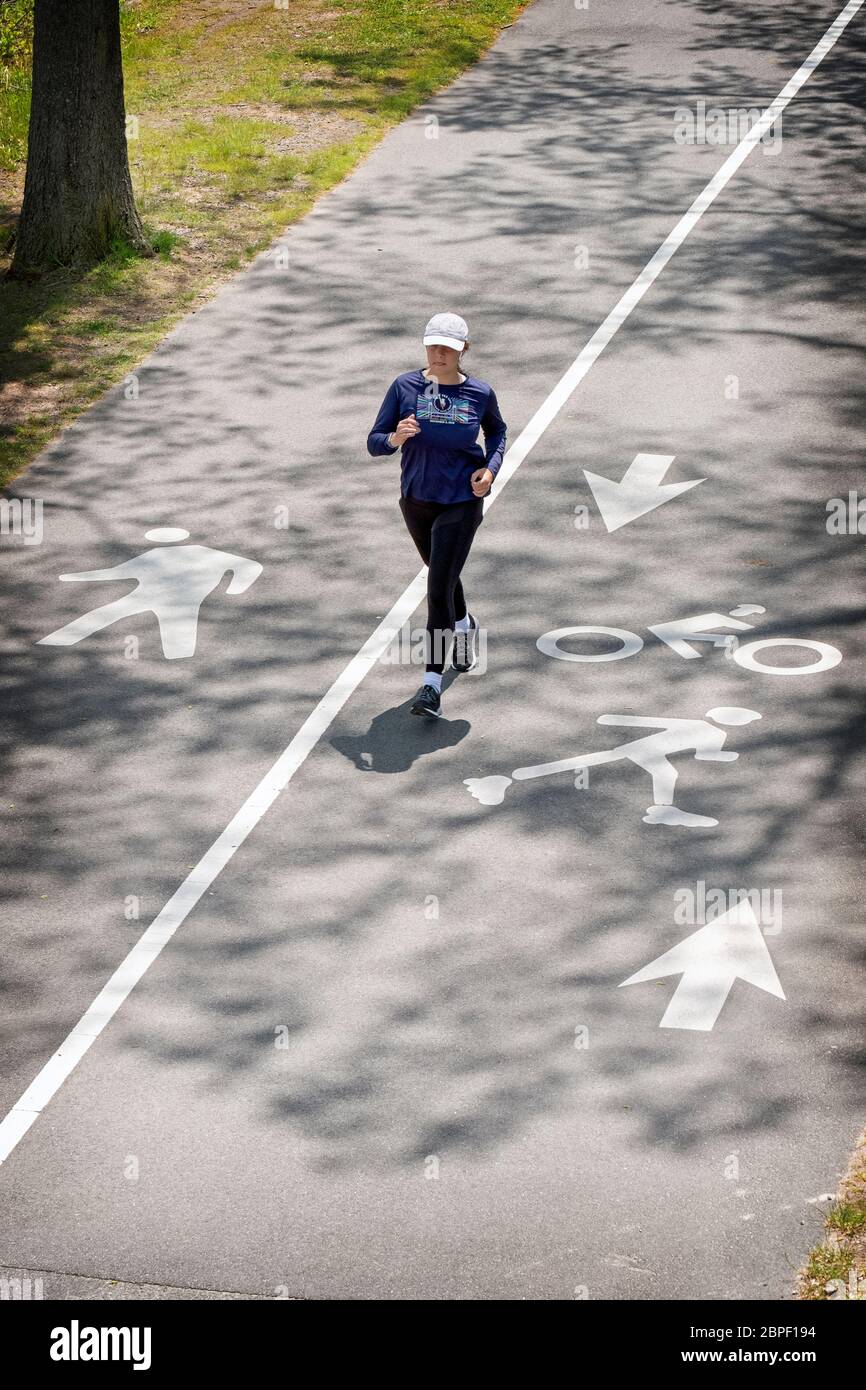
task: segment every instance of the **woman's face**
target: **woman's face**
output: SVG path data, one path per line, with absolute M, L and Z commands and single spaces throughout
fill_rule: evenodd
M 431 373 L 437 376 L 448 376 L 459 372 L 459 360 L 460 354 L 458 350 L 439 344 L 431 344 L 426 347 L 427 361 Z

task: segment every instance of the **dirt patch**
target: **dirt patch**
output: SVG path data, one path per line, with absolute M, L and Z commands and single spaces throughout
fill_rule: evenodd
M 23 196 L 24 172 L 23 168 L 15 171 L 0 170 L 0 226 L 9 226 L 17 220 Z
M 315 29 L 321 22 L 342 19 L 349 11 L 339 10 L 317 10 L 313 4 L 304 12 L 299 12 L 298 0 L 290 0 L 286 3 L 277 3 L 273 0 L 187 0 L 170 22 L 170 28 L 179 31 L 201 28 L 203 36 L 211 36 L 228 27 L 242 23 L 258 15 L 268 14 L 284 24 L 290 20 L 294 27 L 289 31 L 295 36 Z M 129 0 L 129 9 L 133 14 L 138 7 L 137 0 Z
M 293 132 L 281 138 L 271 149 L 306 151 L 347 140 L 365 128 L 363 121 L 334 112 L 320 111 L 292 110 L 274 105 L 250 103 L 236 103 L 232 105 L 210 107 L 196 113 L 197 119 L 214 120 L 222 116 L 266 122 L 291 127 Z
M 59 417 L 64 401 L 64 387 L 59 381 L 35 386 L 30 382 L 13 381 L 0 384 L 0 433 L 11 432 L 19 424 L 38 416 L 50 422 Z
M 308 110 L 293 110 L 276 105 L 240 102 L 228 105 L 214 105 L 196 108 L 193 119 L 198 123 L 210 124 L 222 118 L 243 119 L 288 127 L 287 134 L 268 145 L 270 152 L 306 152 L 348 140 L 365 129 L 364 121 L 335 112 Z M 190 120 L 190 112 L 167 112 L 157 115 L 148 115 L 148 122 L 155 128 L 167 130 L 183 125 Z M 182 180 L 184 186 L 192 189 L 201 175 L 190 175 Z M 192 196 L 189 201 L 200 202 L 205 195 L 203 189 L 201 196 Z
M 295 129 L 291 133 L 271 143 L 269 147 L 273 152 L 291 152 L 304 153 L 323 147 L 349 140 L 365 128 L 362 121 L 332 113 L 320 112 L 307 114 L 299 112 L 291 124 Z
M 247 19 L 259 12 L 272 11 L 277 8 L 272 0 L 205 0 L 187 0 L 178 15 L 172 18 L 171 27 L 176 30 L 193 29 L 208 21 L 204 30 L 206 34 L 214 33 L 230 25 Z M 138 0 L 128 0 L 128 8 L 133 17 L 140 6 Z M 147 32 L 143 27 L 140 32 Z

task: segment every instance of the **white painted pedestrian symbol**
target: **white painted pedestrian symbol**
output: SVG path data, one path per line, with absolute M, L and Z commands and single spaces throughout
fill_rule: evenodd
M 741 707 L 713 707 L 704 718 L 692 719 L 603 714 L 596 720 L 600 724 L 618 727 L 655 729 L 659 732 L 626 742 L 612 749 L 516 769 L 510 777 L 498 775 L 463 779 L 472 795 L 484 805 L 495 805 L 503 802 L 506 789 L 511 783 L 628 759 L 651 775 L 653 802 L 642 819 L 645 823 L 698 827 L 717 826 L 717 819 L 679 809 L 672 803 L 678 772 L 669 759 L 670 754 L 691 751 L 696 760 L 724 762 L 737 760 L 739 753 L 723 749 L 726 734 L 714 725 L 743 725 L 762 717 L 757 711 Z
M 612 532 L 704 481 L 702 477 L 683 482 L 662 485 L 662 480 L 675 456 L 638 453 L 621 480 L 617 482 L 588 470 L 583 470 L 608 532 Z
M 749 900 L 743 900 L 623 982 L 621 987 L 681 974 L 681 979 L 661 1020 L 660 1027 L 708 1031 L 712 1029 L 736 980 L 741 979 L 781 999 L 785 996 L 754 910 Z
M 199 610 L 202 602 L 218 585 L 227 572 L 233 573 L 225 594 L 237 595 L 249 588 L 262 572 L 261 563 L 202 545 L 178 545 L 191 534 L 179 527 L 154 528 L 145 533 L 145 538 L 159 543 L 156 547 L 111 568 L 59 575 L 62 581 L 117 581 L 137 579 L 137 586 L 130 593 L 90 611 L 39 640 L 41 644 L 64 646 L 72 645 L 118 621 L 151 611 L 158 621 L 164 656 L 168 659 L 191 657 L 195 652 Z

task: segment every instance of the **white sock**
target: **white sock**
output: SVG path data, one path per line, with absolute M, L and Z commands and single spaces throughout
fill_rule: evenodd
M 441 692 L 442 680 L 442 673 L 430 671 L 425 671 L 424 684 L 431 685 L 439 692 Z
M 471 625 L 468 611 L 464 618 L 455 621 L 454 630 L 466 631 L 470 630 Z

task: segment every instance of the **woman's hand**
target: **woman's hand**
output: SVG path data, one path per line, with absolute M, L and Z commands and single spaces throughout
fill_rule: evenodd
M 471 476 L 471 484 L 473 493 L 477 497 L 483 497 L 491 488 L 494 476 L 488 467 L 483 467 L 474 471 Z
M 395 431 L 392 432 L 390 437 L 392 442 L 395 447 L 400 447 L 408 439 L 420 432 L 420 427 L 414 414 L 414 412 L 400 420 Z

